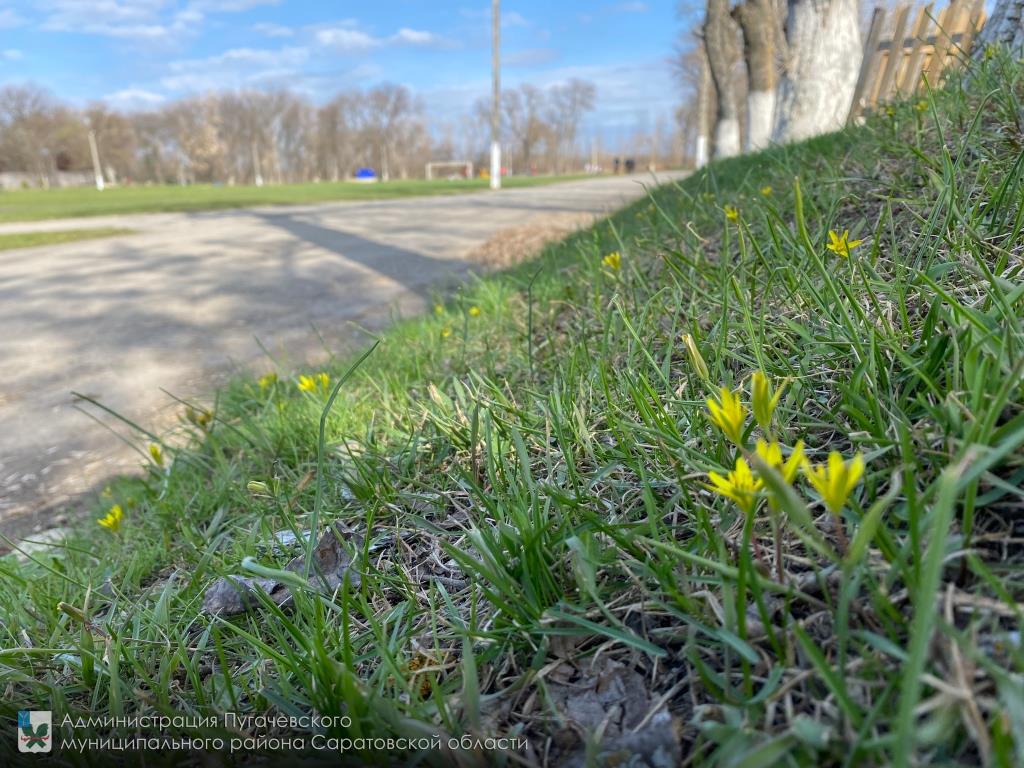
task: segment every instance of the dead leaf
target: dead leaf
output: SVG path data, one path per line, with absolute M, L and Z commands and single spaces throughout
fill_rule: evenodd
M 600 662 L 597 669 L 583 667 L 575 680 L 568 682 L 549 681 L 547 685 L 548 698 L 566 725 L 553 739 L 564 751 L 559 764 L 581 767 L 587 765 L 586 739 L 600 739 L 596 765 L 603 766 L 627 765 L 642 768 L 668 768 L 681 764 L 682 759 L 676 722 L 663 704 L 653 713 L 658 697 L 650 688 L 649 684 L 636 670 L 608 658 Z
M 256 591 L 263 591 L 276 605 L 285 606 L 291 602 L 291 592 L 285 584 L 272 579 L 233 575 L 216 580 L 206 591 L 202 609 L 204 613 L 226 616 L 247 612 L 260 604 Z M 327 529 L 312 551 L 313 560 L 309 581 L 326 593 L 332 593 L 340 587 L 347 578 L 354 587 L 360 583 L 358 573 L 350 568 L 352 560 L 343 546 L 345 533 L 339 524 L 334 524 Z M 304 574 L 306 570 L 305 556 L 301 554 L 295 557 L 284 568 L 294 573 Z

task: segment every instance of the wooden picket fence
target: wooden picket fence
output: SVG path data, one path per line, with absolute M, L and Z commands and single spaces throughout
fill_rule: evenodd
M 934 87 L 941 81 L 943 73 L 961 64 L 984 20 L 984 0 L 953 0 L 936 15 L 933 2 L 920 8 L 910 25 L 912 6 L 905 3 L 888 12 L 880 7 L 874 10 L 865 46 L 865 52 L 848 119 L 852 122 L 861 114 L 895 98 L 909 96 L 928 85 Z M 892 13 L 891 24 L 886 24 L 888 13 Z

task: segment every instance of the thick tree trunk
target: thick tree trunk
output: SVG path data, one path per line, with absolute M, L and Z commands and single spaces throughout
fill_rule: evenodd
M 991 15 L 982 28 L 975 44 L 975 56 L 982 55 L 988 45 L 1003 45 L 1008 46 L 1014 55 L 1021 55 L 1024 51 L 1024 0 L 997 0 L 996 4 Z
M 850 108 L 863 54 L 859 26 L 857 0 L 789 0 L 786 28 L 787 50 L 786 72 L 781 84 L 774 140 L 782 143 L 799 140 L 841 128 L 844 124 Z
M 732 12 L 742 31 L 744 48 L 744 58 L 748 75 L 747 114 L 747 129 L 745 139 L 745 151 L 751 151 L 763 148 L 770 142 L 774 125 L 774 114 L 776 95 L 776 81 L 775 40 L 777 25 L 773 0 L 747 0 L 734 8 Z
M 726 157 L 738 154 L 740 150 L 740 132 L 735 90 L 732 77 L 732 66 L 735 52 L 736 28 L 729 14 L 728 0 L 708 0 L 703 33 L 710 72 L 717 94 L 717 111 L 714 138 L 714 157 Z

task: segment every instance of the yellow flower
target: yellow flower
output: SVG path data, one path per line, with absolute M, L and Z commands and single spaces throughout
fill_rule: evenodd
M 451 326 L 446 326 L 441 329 L 440 335 L 443 340 L 451 336 L 452 332 Z
M 751 378 L 751 395 L 752 409 L 757 423 L 767 433 L 770 429 L 772 417 L 782 393 L 782 387 L 773 393 L 767 376 L 761 371 L 755 371 Z
M 846 462 L 838 451 L 831 451 L 827 463 L 812 465 L 808 460 L 803 462 L 804 473 L 810 483 L 822 498 L 829 510 L 834 514 L 838 514 L 846 503 L 863 474 L 865 465 L 863 456 L 859 453 Z
M 773 188 L 769 185 L 764 185 L 760 190 L 761 194 L 766 197 L 771 196 L 773 192 Z
M 682 335 L 682 339 L 687 348 L 691 363 L 701 377 L 705 381 L 709 381 L 710 377 L 708 368 L 691 335 L 687 333 Z
M 749 514 L 753 509 L 757 494 L 760 490 L 763 484 L 760 479 L 755 479 L 748 463 L 744 458 L 738 457 L 735 462 L 735 468 L 724 477 L 716 472 L 711 472 L 707 475 L 712 484 L 705 486 L 713 491 L 734 501 L 744 512 Z
M 271 372 L 259 378 L 258 383 L 261 390 L 269 388 L 275 385 L 278 378 L 276 373 Z
M 471 306 L 468 310 L 468 316 L 475 318 L 481 315 L 481 309 L 477 306 Z
M 922 100 L 915 105 L 915 109 L 920 113 L 925 112 L 928 108 L 928 101 Z
M 803 441 L 798 441 L 794 447 L 788 459 L 784 462 L 780 445 L 777 441 L 767 442 L 762 439 L 758 439 L 755 450 L 756 454 L 769 466 L 780 473 L 787 484 L 792 484 L 796 477 L 799 470 L 805 459 L 803 449 Z
M 712 422 L 719 428 L 728 439 L 738 446 L 742 445 L 746 415 L 746 411 L 737 394 L 725 387 L 720 387 L 720 397 L 718 403 L 711 399 L 706 399 Z
M 829 230 L 828 236 L 830 241 L 826 247 L 838 255 L 845 258 L 849 258 L 851 250 L 861 245 L 864 240 L 849 240 L 849 230 L 844 230 L 841 236 L 835 230 Z
M 312 376 L 302 375 L 299 376 L 298 387 L 300 391 L 307 392 L 325 391 L 329 388 L 330 378 L 328 374 L 322 372 Z
M 444 306 L 440 304 L 434 304 L 434 313 L 439 316 L 445 313 Z
M 737 208 L 730 205 L 726 205 L 723 209 L 727 219 L 732 222 L 738 222 L 739 218 L 739 212 Z
M 602 263 L 610 269 L 617 272 L 621 266 L 621 255 L 617 250 L 603 256 Z
M 148 447 L 148 452 L 153 460 L 158 466 L 162 466 L 164 462 L 164 459 L 161 447 L 158 444 L 152 443 Z
M 112 532 L 119 531 L 123 517 L 123 508 L 119 505 L 115 503 L 109 510 L 105 516 L 97 520 L 98 524 Z

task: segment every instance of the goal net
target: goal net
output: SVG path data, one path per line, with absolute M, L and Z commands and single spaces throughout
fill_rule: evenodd
M 456 178 L 473 178 L 473 166 L 472 162 L 466 161 L 452 161 L 450 162 L 428 162 L 425 167 L 425 171 L 426 179 L 445 178 L 451 179 Z

